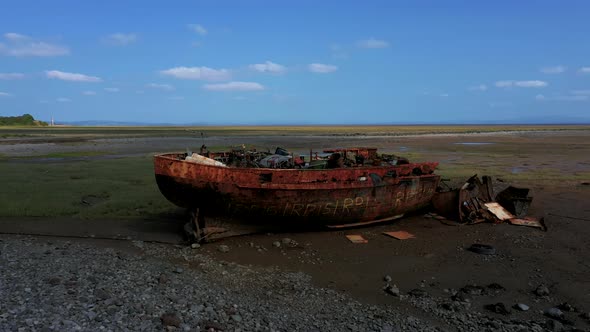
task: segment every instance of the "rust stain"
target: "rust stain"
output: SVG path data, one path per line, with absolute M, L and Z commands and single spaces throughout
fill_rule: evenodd
M 247 167 L 226 167 L 185 161 L 186 154 L 177 153 L 155 155 L 154 160 L 155 176 L 160 190 L 167 199 L 178 206 L 190 209 L 200 208 L 206 215 L 224 215 L 251 221 L 259 219 L 284 220 L 292 220 L 329 225 L 357 224 L 379 220 L 385 220 L 428 205 L 437 188 L 440 177 L 433 172 L 439 163 L 434 162 L 410 163 L 397 165 L 385 164 L 377 166 L 356 166 L 328 169 L 278 169 Z M 358 148 L 346 150 L 365 154 L 369 158 L 374 158 L 377 149 Z M 210 153 L 210 157 L 229 156 L 224 153 Z

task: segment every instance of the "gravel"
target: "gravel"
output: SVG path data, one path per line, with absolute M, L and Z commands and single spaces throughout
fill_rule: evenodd
M 449 302 L 449 298 L 437 298 L 420 289 L 412 290 L 406 295 L 390 298 L 418 309 L 427 319 L 421 319 L 398 311 L 391 306 L 375 306 L 361 303 L 340 292 L 314 286 L 309 276 L 300 272 L 288 272 L 273 268 L 251 267 L 216 260 L 191 248 L 143 242 L 141 247 L 125 242 L 113 242 L 114 249 L 93 240 L 73 241 L 0 235 L 0 331 L 265 331 L 444 331 L 448 330 L 469 331 L 543 331 L 546 325 L 545 321 L 539 322 L 502 319 L 468 310 L 469 303 Z

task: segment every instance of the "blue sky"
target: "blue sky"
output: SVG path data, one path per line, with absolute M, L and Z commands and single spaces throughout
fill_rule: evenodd
M 403 123 L 590 122 L 590 2 L 581 1 L 191 1 L 59 1 L 0 0 L 0 116 L 28 113 L 43 120 L 72 121 L 101 120 L 153 123 L 256 124 L 380 124 Z

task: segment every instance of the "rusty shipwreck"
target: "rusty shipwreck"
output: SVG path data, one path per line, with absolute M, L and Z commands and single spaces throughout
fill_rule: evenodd
M 335 227 L 354 226 L 391 220 L 428 205 L 437 188 L 440 178 L 434 171 L 438 163 L 434 162 L 411 163 L 404 158 L 377 154 L 377 149 L 368 148 L 326 150 L 321 154 L 310 152 L 309 161 L 305 162 L 303 156 L 296 158 L 279 149 L 273 154 L 263 154 L 247 151 L 212 153 L 202 149 L 200 154 L 180 153 L 161 154 L 154 156 L 155 177 L 161 193 L 174 204 L 206 216 L 221 216 L 235 218 L 245 223 L 267 221 L 277 224 L 290 222 Z M 197 229 L 205 224 L 202 217 L 199 222 L 195 222 Z

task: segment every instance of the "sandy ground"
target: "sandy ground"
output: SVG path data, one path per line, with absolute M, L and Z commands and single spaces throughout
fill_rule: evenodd
M 315 284 L 345 293 L 364 303 L 390 306 L 436 324 L 438 319 L 426 311 L 385 293 L 383 279 L 387 274 L 403 293 L 418 288 L 440 298 L 449 297 L 453 291 L 468 285 L 500 284 L 506 291 L 470 296 L 471 310 L 501 317 L 484 309 L 484 305 L 501 302 L 510 307 L 517 303 L 527 304 L 532 309 L 525 312 L 512 310 L 511 319 L 543 320 L 542 311 L 566 301 L 582 312 L 590 312 L 590 186 L 582 184 L 590 180 L 563 180 L 548 178 L 526 179 L 511 184 L 532 188 L 534 199 L 529 215 L 545 218 L 548 231 L 502 224 L 481 224 L 470 226 L 450 226 L 424 216 L 423 212 L 388 224 L 342 231 L 270 233 L 234 237 L 203 246 L 201 252 L 219 260 L 254 266 L 275 266 L 284 271 L 302 271 L 310 275 Z M 574 132 L 512 133 L 395 137 L 335 137 L 325 136 L 225 137 L 207 138 L 206 144 L 213 146 L 244 144 L 272 147 L 276 146 L 293 147 L 295 151 L 305 153 L 307 145 L 318 149 L 337 146 L 375 146 L 384 152 L 415 153 L 420 160 L 434 159 L 445 165 L 458 165 L 481 170 L 482 165 L 490 165 L 508 175 L 543 169 L 553 172 L 589 174 L 590 164 L 590 131 Z M 30 155 L 64 151 L 109 151 L 115 154 L 147 153 L 196 149 L 201 143 L 200 138 L 141 138 L 92 140 L 75 144 L 44 143 L 0 144 L 0 153 L 9 156 Z M 478 255 L 465 249 L 474 242 L 494 245 L 498 253 L 492 256 Z M 383 231 L 405 230 L 415 235 L 415 239 L 400 241 L 384 236 Z M 565 313 L 580 329 L 590 329 L 590 324 L 577 313 Z M 170 229 L 155 228 L 170 240 L 182 221 L 170 221 Z M 366 244 L 351 244 L 344 234 L 361 234 L 370 241 Z M 295 240 L 300 246 L 275 248 L 272 243 L 285 238 Z M 548 296 L 538 296 L 534 292 L 539 285 L 546 285 L 550 292 Z M 143 232 L 155 233 L 139 226 L 138 233 L 128 233 L 139 239 Z M 224 254 L 216 249 L 221 244 L 229 246 L 230 251 Z M 7 225 L 18 221 L 2 221 L 0 229 Z

